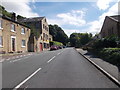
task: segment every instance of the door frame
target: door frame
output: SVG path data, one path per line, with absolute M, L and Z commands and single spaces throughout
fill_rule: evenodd
M 17 47 L 16 43 L 16 36 L 11 36 L 11 51 L 13 51 L 12 42 L 12 38 L 14 38 L 15 40 L 15 52 L 16 50 L 16 45 Z

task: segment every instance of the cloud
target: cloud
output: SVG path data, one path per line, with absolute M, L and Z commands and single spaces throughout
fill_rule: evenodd
M 8 0 L 10 1 L 4 0 L 6 1 L 2 1 L 2 6 L 4 6 L 6 10 L 10 12 L 14 12 L 18 15 L 24 16 L 27 17 L 34 17 L 39 16 L 37 13 L 33 12 L 30 6 L 29 7 L 30 3 L 30 0 L 19 0 L 13 1 L 15 0 Z M 17 1 L 17 2 L 16 3 L 16 1 Z
M 78 26 L 82 26 L 86 24 L 86 21 L 84 19 L 85 14 L 85 10 L 72 10 L 71 12 L 65 13 L 61 13 L 56 15 L 56 19 L 49 19 L 48 22 L 52 24 L 57 24 L 61 26 L 64 25 L 69 25 Z
M 64 29 L 65 32 L 68 36 L 69 38 L 71 34 L 74 33 L 81 33 L 81 31 L 76 29 Z
M 109 8 L 110 7 L 110 3 L 113 2 L 117 2 L 119 0 L 98 0 L 97 3 L 98 8 L 101 10 L 105 10 Z
M 99 33 L 102 27 L 105 17 L 108 16 L 118 15 L 118 3 L 116 3 L 105 12 L 100 16 L 99 16 L 98 20 L 93 21 L 88 23 L 87 25 L 91 26 L 87 29 L 88 30 L 86 31 L 94 34 Z
M 85 32 L 90 33 L 92 33 L 94 35 L 100 32 L 101 29 L 104 21 L 105 17 L 108 16 L 118 15 L 118 3 L 115 3 L 113 6 L 109 7 L 109 9 L 98 17 L 98 19 L 90 22 L 86 22 L 86 27 L 89 27 L 85 29 L 80 30 L 82 29 L 78 30 L 79 29 L 71 29 L 73 30 L 67 29 L 65 29 L 65 31 L 68 36 L 70 36 L 70 34 L 74 33 L 72 32 L 83 33 L 87 33 Z

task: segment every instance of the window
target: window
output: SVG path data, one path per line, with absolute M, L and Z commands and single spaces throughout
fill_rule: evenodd
M 49 38 L 49 41 L 51 41 L 51 38 Z
M 0 36 L 0 47 L 2 47 L 3 43 L 2 36 Z
M 48 35 L 46 33 L 46 40 L 48 40 Z
M 2 26 L 2 22 L 4 21 L 0 20 L 0 29 L 4 28 Z
M 22 47 L 23 47 L 27 46 L 25 44 L 25 40 L 22 40 Z
M 21 28 L 21 34 L 25 34 L 25 28 Z
M 11 31 L 15 32 L 15 25 L 13 24 L 11 24 Z
M 45 39 L 45 33 L 43 33 L 43 42 Z
M 46 18 L 45 21 L 46 23 Z
M 45 25 L 43 23 L 43 28 L 45 28 Z

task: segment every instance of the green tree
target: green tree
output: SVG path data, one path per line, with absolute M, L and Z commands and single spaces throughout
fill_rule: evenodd
M 4 16 L 6 16 L 12 18 L 12 13 L 11 13 L 7 11 L 6 11 L 4 7 L 0 5 L 0 13 Z
M 68 41 L 68 37 L 65 33 L 62 28 L 57 25 L 49 25 L 49 29 L 50 33 L 53 37 L 53 40 L 56 41 L 63 43 L 65 45 L 66 45 Z
M 92 34 L 90 33 L 91 34 L 85 33 L 72 33 L 70 36 L 70 43 L 72 47 L 80 47 L 88 43 L 92 38 Z

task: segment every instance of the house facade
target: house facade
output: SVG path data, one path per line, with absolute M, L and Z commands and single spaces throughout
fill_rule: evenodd
M 119 37 L 120 37 L 120 15 L 115 15 L 117 16 L 106 16 L 106 17 L 103 24 L 100 34 L 101 38 L 107 37 L 110 36 L 115 35 Z
M 47 21 L 45 17 L 38 17 L 34 18 L 28 18 L 21 20 L 21 22 L 27 24 L 25 25 L 32 26 L 30 27 L 36 30 L 32 30 L 36 32 L 38 36 L 37 37 L 36 39 L 35 37 L 37 36 L 33 35 L 33 37 L 30 38 L 33 38 L 34 37 L 34 41 L 29 42 L 31 43 L 31 48 L 33 48 L 32 51 L 39 52 L 44 50 L 48 50 L 49 48 L 49 35 L 50 37 L 49 32 L 49 27 Z
M 27 52 L 28 50 L 28 43 L 30 35 L 30 30 L 31 32 L 30 28 L 20 23 L 19 23 L 16 21 L 4 16 L 1 16 L 0 19 L 0 52 L 3 53 L 12 53 L 16 52 L 18 53 L 23 52 Z
M 49 34 L 49 41 L 53 41 L 53 36 Z

